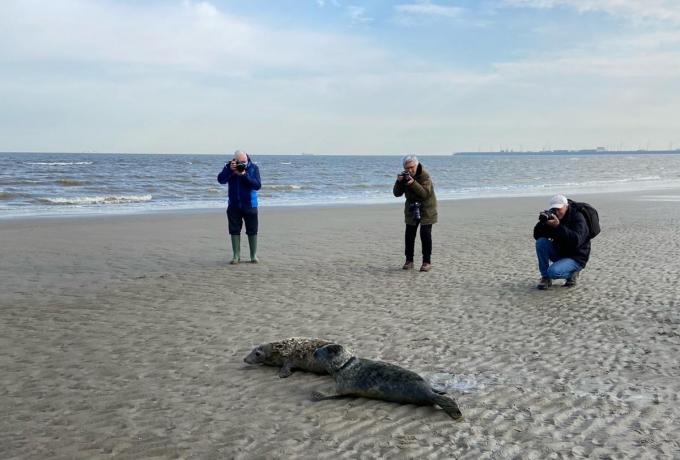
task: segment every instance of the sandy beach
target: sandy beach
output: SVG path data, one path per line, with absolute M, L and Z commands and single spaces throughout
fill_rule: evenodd
M 434 228 L 433 271 L 403 271 L 403 204 L 313 208 L 261 208 L 259 264 L 230 265 L 224 210 L 88 218 L 0 220 L 0 458 L 469 458 L 680 458 L 680 305 L 677 283 L 680 278 L 680 191 L 675 191 L 574 196 L 599 208 L 603 231 L 593 242 L 592 258 L 575 289 L 535 290 L 538 278 L 531 229 L 548 198 L 480 199 L 439 202 L 440 221 Z M 455 423 L 440 408 L 420 407 L 357 398 L 312 402 L 310 393 L 332 389 L 331 377 L 298 372 L 282 380 L 274 367 L 247 366 L 242 360 L 255 344 L 294 336 L 323 338 L 351 346 L 359 356 L 399 364 L 446 388 L 462 408 L 464 419 Z

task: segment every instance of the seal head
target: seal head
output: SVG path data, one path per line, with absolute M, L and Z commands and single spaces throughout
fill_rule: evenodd
M 354 357 L 350 350 L 338 344 L 330 344 L 317 349 L 314 353 L 314 357 L 317 362 L 323 366 L 324 366 L 328 373 L 332 375 L 345 367 Z
M 271 344 L 263 344 L 256 347 L 244 358 L 244 362 L 248 364 L 264 364 L 267 360 L 272 354 L 272 348 Z
M 316 362 L 313 356 L 314 351 L 318 348 L 331 343 L 325 340 L 295 337 L 284 339 L 284 340 L 262 344 L 257 346 L 244 358 L 244 362 L 251 364 L 260 364 L 280 367 L 279 377 L 284 378 L 290 376 L 295 369 L 323 374 L 327 373 L 325 367 Z

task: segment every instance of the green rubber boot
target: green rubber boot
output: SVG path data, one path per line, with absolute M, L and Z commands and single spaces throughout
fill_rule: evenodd
M 240 248 L 241 236 L 239 235 L 231 235 L 231 242 L 233 254 L 233 257 L 230 263 L 230 264 L 234 265 L 239 263 L 240 261 Z
M 257 252 L 257 235 L 248 235 L 250 254 L 251 263 L 258 263 L 259 261 L 256 254 Z

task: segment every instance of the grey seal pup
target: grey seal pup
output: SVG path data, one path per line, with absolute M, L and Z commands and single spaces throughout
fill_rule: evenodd
M 314 357 L 318 363 L 324 363 L 328 372 L 336 381 L 336 394 L 328 396 L 318 392 L 311 394 L 314 401 L 339 398 L 346 396 L 356 396 L 401 403 L 428 406 L 439 405 L 452 419 L 460 419 L 462 414 L 455 400 L 435 390 L 418 374 L 393 364 L 354 357 L 352 353 L 340 345 L 336 344 L 328 344 L 314 351 Z
M 251 364 L 262 364 L 272 366 L 280 366 L 279 377 L 284 378 L 289 377 L 296 368 L 302 370 L 322 374 L 328 374 L 324 364 L 318 362 L 313 355 L 316 349 L 331 343 L 325 340 L 293 337 L 284 340 L 262 344 L 256 347 L 244 358 L 244 362 Z

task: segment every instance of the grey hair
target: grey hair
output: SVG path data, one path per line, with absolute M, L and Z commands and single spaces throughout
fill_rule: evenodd
M 419 161 L 416 155 L 405 155 L 402 159 L 402 166 L 406 167 L 406 164 L 412 162 L 419 163 Z
M 245 151 L 241 150 L 236 150 L 234 153 L 234 157 L 238 156 L 238 155 L 242 154 L 247 156 L 247 153 Z

